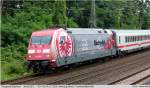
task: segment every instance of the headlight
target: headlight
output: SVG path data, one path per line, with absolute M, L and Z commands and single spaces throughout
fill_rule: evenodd
M 35 50 L 28 50 L 28 54 L 32 54 L 35 53 Z
M 54 62 L 57 60 L 53 59 L 50 61 Z
M 50 53 L 50 49 L 43 49 L 43 53 Z

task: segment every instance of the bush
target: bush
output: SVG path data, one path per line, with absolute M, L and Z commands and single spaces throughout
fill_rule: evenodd
M 20 45 L 11 44 L 13 45 L 8 45 L 10 46 L 3 48 L 2 46 L 1 51 L 2 49 L 1 54 L 2 52 L 1 57 L 1 67 L 2 65 L 1 69 L 2 73 L 1 71 L 1 78 L 2 76 L 1 80 L 5 80 L 14 78 L 22 75 L 27 72 L 26 67 L 24 64 L 25 60 L 24 61 L 25 55 L 24 53 L 26 52 L 25 45 L 23 44 L 18 44 Z

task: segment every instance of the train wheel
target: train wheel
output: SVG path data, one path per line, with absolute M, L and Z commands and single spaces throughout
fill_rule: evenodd
M 33 73 L 37 73 L 38 72 L 38 68 L 34 66 L 33 69 Z
M 108 60 L 105 60 L 108 58 L 102 58 L 102 62 L 104 63 Z
M 43 67 L 39 66 L 34 66 L 33 69 L 33 73 L 44 73 L 45 71 L 45 69 Z

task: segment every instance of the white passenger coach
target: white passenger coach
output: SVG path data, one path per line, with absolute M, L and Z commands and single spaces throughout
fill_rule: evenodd
M 133 51 L 139 49 L 145 48 L 150 46 L 150 30 L 111 30 L 115 32 L 116 36 L 116 46 L 118 49 L 118 50 L 122 51 L 126 51 L 128 52 Z

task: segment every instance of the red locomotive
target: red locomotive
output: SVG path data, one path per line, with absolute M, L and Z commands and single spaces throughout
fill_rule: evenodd
M 150 30 L 149 30 L 142 32 L 136 33 L 139 31 L 135 31 L 135 34 L 131 34 L 130 31 L 132 30 L 128 31 L 122 30 L 122 32 L 125 31 L 124 35 L 119 35 L 121 34 L 121 29 L 120 31 L 114 30 L 93 29 L 89 28 L 65 28 L 67 29 L 59 28 L 50 28 L 50 29 L 38 31 L 32 33 L 28 48 L 28 54 L 26 59 L 28 64 L 28 68 L 33 70 L 35 72 L 44 72 L 48 69 L 51 69 L 67 65 L 90 60 L 97 58 L 101 59 L 103 57 L 108 57 L 113 56 L 127 52 L 134 49 L 137 49 L 150 46 Z M 134 42 L 142 44 L 144 45 L 139 46 L 135 46 L 125 47 L 123 48 L 119 46 L 121 46 L 132 42 L 127 42 L 126 37 L 129 32 L 131 36 L 136 34 L 136 36 L 140 35 L 147 36 L 145 40 L 140 40 Z M 147 42 L 145 46 L 143 42 Z

